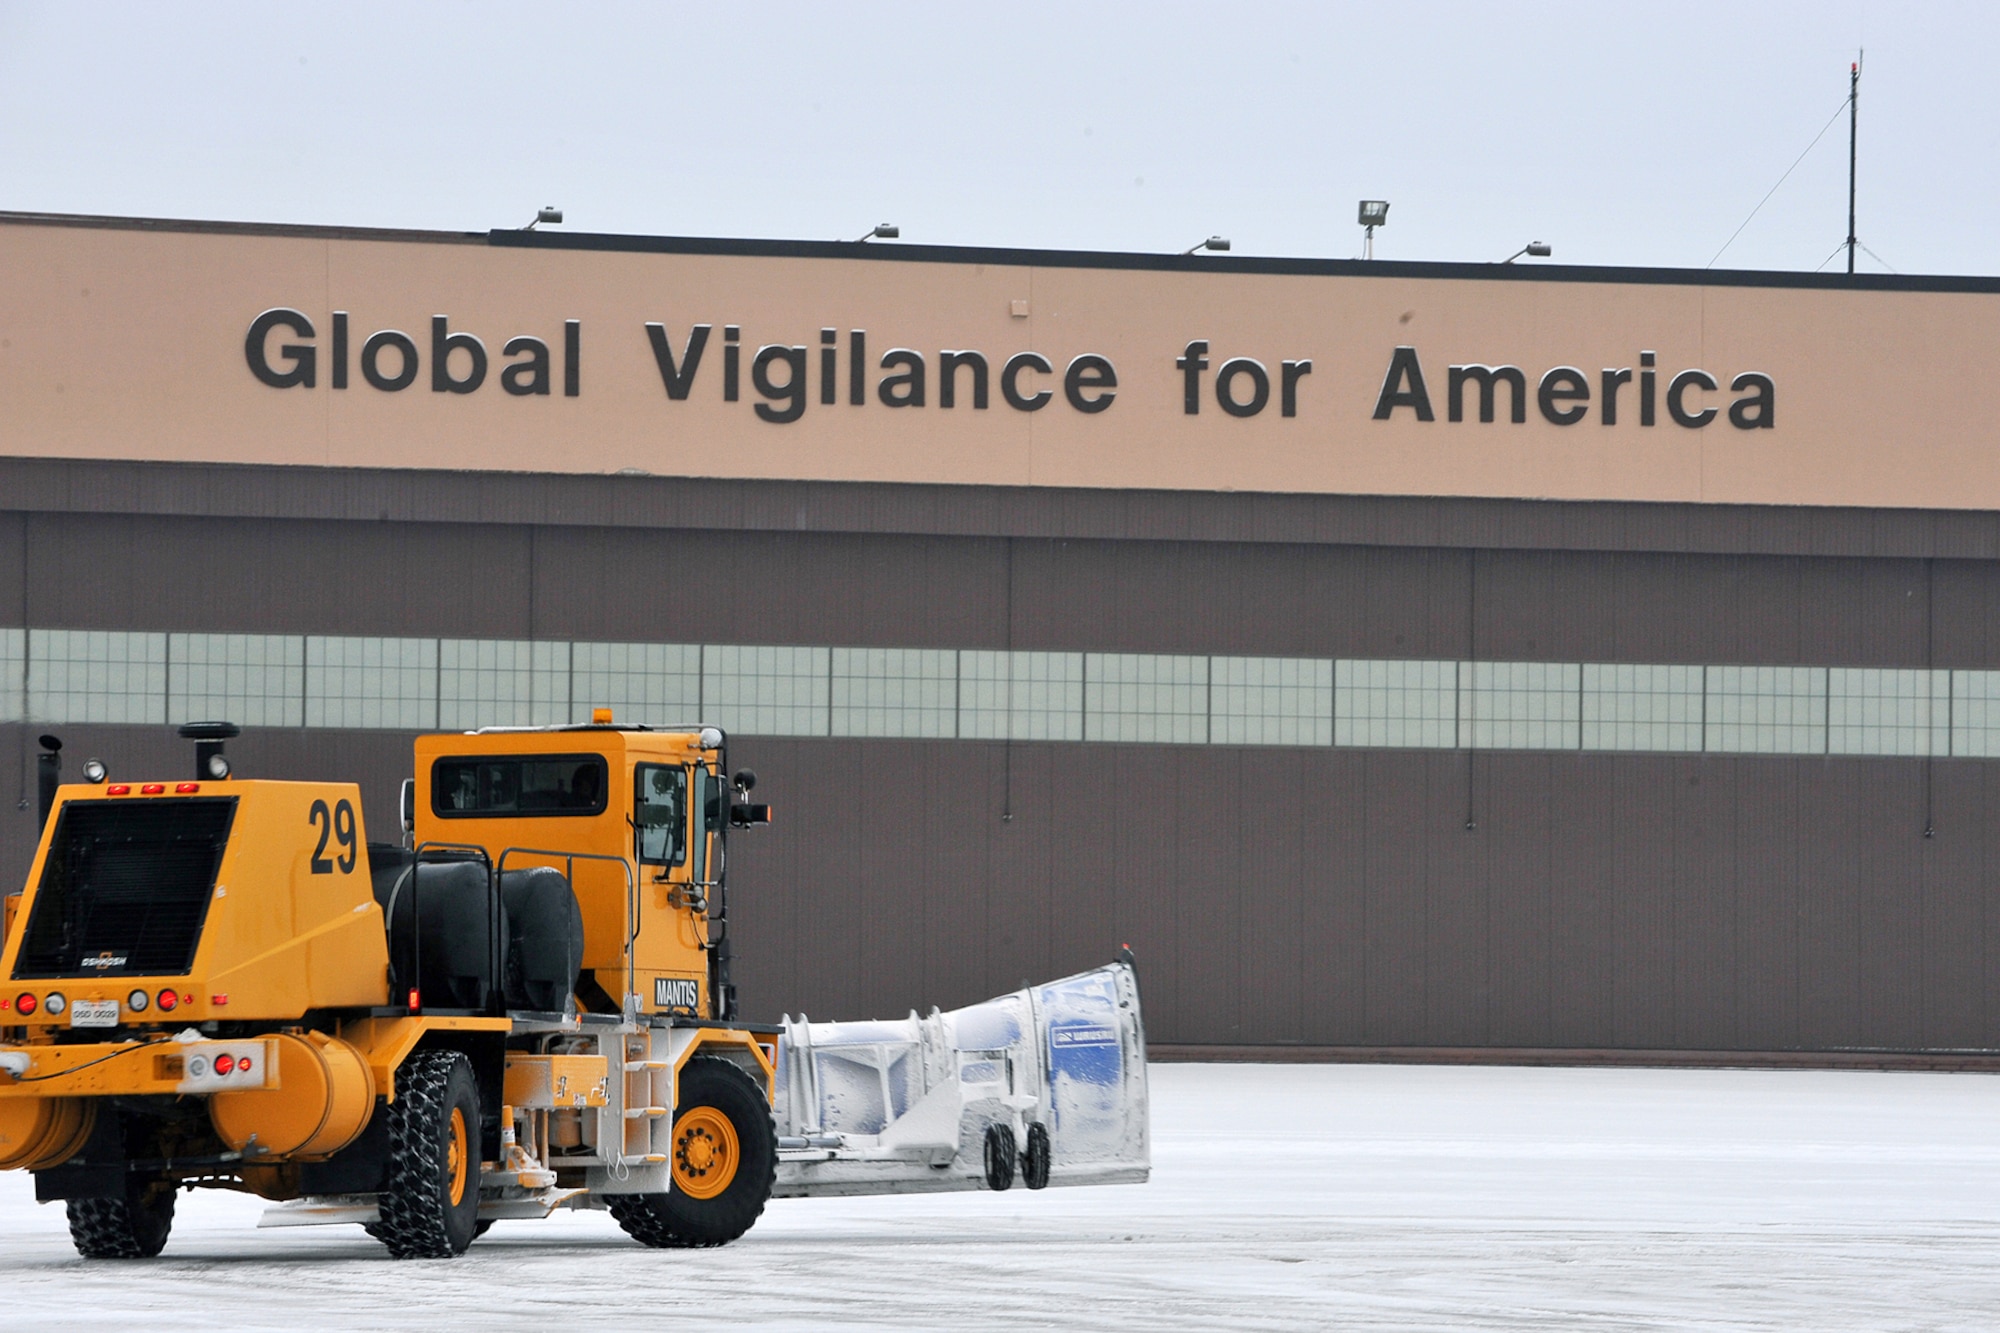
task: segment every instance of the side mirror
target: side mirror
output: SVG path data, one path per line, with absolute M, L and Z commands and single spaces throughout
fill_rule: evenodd
M 737 770 L 732 780 L 732 786 L 740 794 L 746 795 L 757 785 L 757 777 L 754 771 L 747 769 Z
M 730 825 L 734 828 L 746 828 L 758 825 L 769 825 L 772 821 L 772 807 L 767 804 L 732 804 L 730 808 Z
M 399 818 L 401 827 L 404 833 L 413 835 L 416 810 L 415 783 L 413 778 L 407 778 L 402 781 L 399 796 Z

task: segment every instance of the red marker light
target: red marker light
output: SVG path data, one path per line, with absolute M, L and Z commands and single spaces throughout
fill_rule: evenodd
M 15 1008 L 21 1015 L 26 1016 L 34 1013 L 38 1003 L 34 995 L 24 992 L 16 997 L 14 1004 Z
M 412 1010 L 417 1010 L 420 1006 L 420 997 L 418 989 L 413 987 L 409 990 L 407 1007 Z
M 231 1055 L 225 1052 L 216 1056 L 213 1062 L 213 1070 L 219 1076 L 227 1076 L 236 1066 L 236 1061 Z
M 164 793 L 166 787 L 161 783 L 146 783 L 141 788 L 141 794 L 151 795 Z
M 248 1074 L 252 1068 L 252 1058 L 246 1055 L 237 1061 L 237 1068 L 240 1073 Z
M 176 1009 L 180 1001 L 179 997 L 173 989 L 164 989 L 158 993 L 157 1000 L 158 1007 L 164 1012 L 170 1012 Z
M 0 1012 L 10 1011 L 12 1007 L 12 1001 L 5 998 L 0 998 Z
M 113 796 L 121 796 L 130 794 L 132 788 L 127 784 L 113 784 L 106 788 L 107 794 Z
M 183 782 L 176 785 L 175 792 L 179 794 L 197 793 L 200 789 L 199 783 L 193 782 Z
M 214 1006 L 218 1007 L 227 1006 L 230 997 L 226 994 L 212 994 L 210 1003 Z

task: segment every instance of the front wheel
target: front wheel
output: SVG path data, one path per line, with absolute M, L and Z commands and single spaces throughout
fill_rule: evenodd
M 449 1258 L 464 1253 L 477 1231 L 480 1115 L 477 1088 L 471 1065 L 462 1053 L 432 1050 L 413 1054 L 396 1073 L 396 1098 L 387 1109 L 389 1150 L 385 1187 L 379 1196 L 379 1218 L 369 1229 L 396 1258 Z
M 681 1072 L 670 1154 L 671 1189 L 663 1194 L 609 1195 L 606 1206 L 623 1229 L 642 1244 L 657 1248 L 713 1247 L 740 1238 L 760 1216 L 774 1186 L 776 1169 L 776 1138 L 769 1105 L 754 1081 L 729 1061 L 703 1056 L 690 1059 Z

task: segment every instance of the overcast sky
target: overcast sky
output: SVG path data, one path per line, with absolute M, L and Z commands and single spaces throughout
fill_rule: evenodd
M 1497 260 L 1531 239 L 1553 243 L 1558 262 L 1704 267 L 1843 103 L 1854 52 L 1862 46 L 1860 229 L 1863 271 L 2000 272 L 2000 5 L 1680 0 L 1666 4 L 1040 3 L 599 4 L 105 4 L 0 0 L 0 209 L 474 230 L 525 223 L 544 202 L 564 208 L 567 230 L 832 239 L 890 220 L 909 242 L 1162 251 L 1220 232 L 1243 254 L 1346 257 L 1359 253 L 1356 199 L 1391 200 L 1380 258 Z M 1832 269 L 1846 229 L 1847 126 L 1844 114 L 1718 261 L 1722 268 Z

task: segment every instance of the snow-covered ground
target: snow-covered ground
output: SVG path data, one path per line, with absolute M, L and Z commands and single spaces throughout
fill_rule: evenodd
M 356 1227 L 256 1231 L 259 1202 L 234 1195 L 185 1195 L 167 1255 L 152 1262 L 83 1264 L 70 1249 L 60 1205 L 37 1207 L 25 1175 L 0 1176 L 0 1328 L 137 1328 L 656 1329 L 702 1326 L 956 1328 L 1991 1329 L 2000 1325 L 2000 1078 L 1966 1074 L 1167 1065 L 1154 1067 L 1154 1180 L 1146 1186 L 905 1198 L 777 1201 L 745 1241 L 715 1252 L 649 1252 L 627 1241 L 604 1214 L 562 1214 L 545 1223 L 501 1223 L 461 1261 L 394 1263 Z

